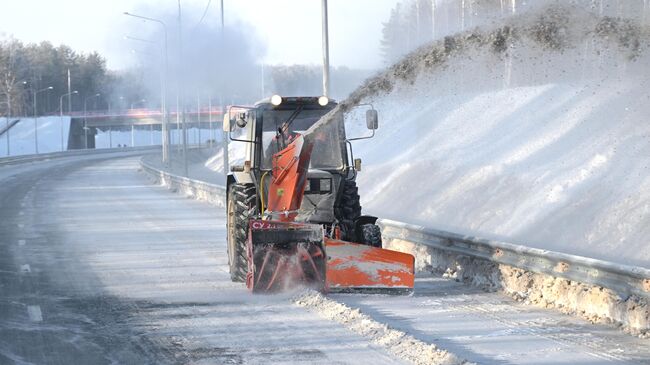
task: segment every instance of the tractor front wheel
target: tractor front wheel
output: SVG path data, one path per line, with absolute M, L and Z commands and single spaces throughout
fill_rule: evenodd
M 229 187 L 227 199 L 227 236 L 228 244 L 227 244 L 230 275 L 233 282 L 245 282 L 248 267 L 246 249 L 249 227 L 249 218 L 254 215 L 256 207 L 256 199 L 257 199 L 255 186 L 251 184 L 239 184 L 235 183 Z

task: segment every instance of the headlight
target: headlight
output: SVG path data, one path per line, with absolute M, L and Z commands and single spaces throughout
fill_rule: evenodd
M 272 105 L 277 106 L 279 106 L 282 102 L 282 97 L 279 95 L 274 95 L 271 97 L 271 101 Z
M 326 106 L 329 102 L 329 101 L 328 97 L 324 96 L 322 96 L 318 98 L 318 104 L 321 106 Z

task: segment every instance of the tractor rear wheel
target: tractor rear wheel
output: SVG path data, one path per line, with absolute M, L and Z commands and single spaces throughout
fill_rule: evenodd
M 370 246 L 378 248 L 382 248 L 382 242 L 381 231 L 379 226 L 375 224 L 365 224 L 361 227 L 362 231 L 362 235 L 363 241 L 362 243 Z
M 255 214 L 257 196 L 255 186 L 251 184 L 240 184 L 236 183 L 229 187 L 227 201 L 227 208 L 228 216 L 227 218 L 228 260 L 231 279 L 234 282 L 244 282 L 248 269 L 246 247 L 249 228 L 249 218 Z

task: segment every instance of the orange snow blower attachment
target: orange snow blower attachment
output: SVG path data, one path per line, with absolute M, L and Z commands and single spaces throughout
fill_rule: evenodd
M 414 257 L 408 254 L 340 240 L 336 237 L 328 239 L 324 225 L 295 221 L 303 199 L 313 145 L 310 139 L 298 133 L 285 148 L 273 155 L 273 167 L 268 189 L 268 210 L 262 202 L 262 211 L 269 219 L 250 219 L 247 245 L 248 271 L 246 279 L 248 288 L 255 292 L 275 292 L 301 285 L 320 290 L 348 291 L 357 289 L 410 291 L 414 284 Z
M 299 285 L 311 287 L 317 290 L 321 290 L 325 287 L 326 269 L 325 249 L 323 245 L 323 228 L 319 225 L 313 224 L 260 220 L 250 220 L 249 242 L 247 246 L 248 262 L 247 286 L 254 292 L 274 292 L 292 288 Z
M 327 269 L 327 286 L 330 291 L 344 291 L 356 290 L 381 291 L 386 290 L 410 292 L 414 286 L 414 257 L 409 254 L 365 245 L 326 238 L 326 251 L 328 256 Z

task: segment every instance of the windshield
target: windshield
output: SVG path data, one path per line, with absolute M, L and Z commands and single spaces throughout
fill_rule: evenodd
M 268 110 L 263 112 L 262 117 L 263 128 L 262 141 L 262 169 L 272 169 L 272 155 L 284 148 L 297 133 L 302 133 L 314 124 L 325 114 L 329 111 L 321 109 L 315 110 Z M 343 168 L 344 162 L 341 154 L 343 137 L 342 126 L 335 121 L 325 126 L 314 139 L 315 141 L 309 168 L 330 170 Z M 281 129 L 285 133 L 280 133 Z

